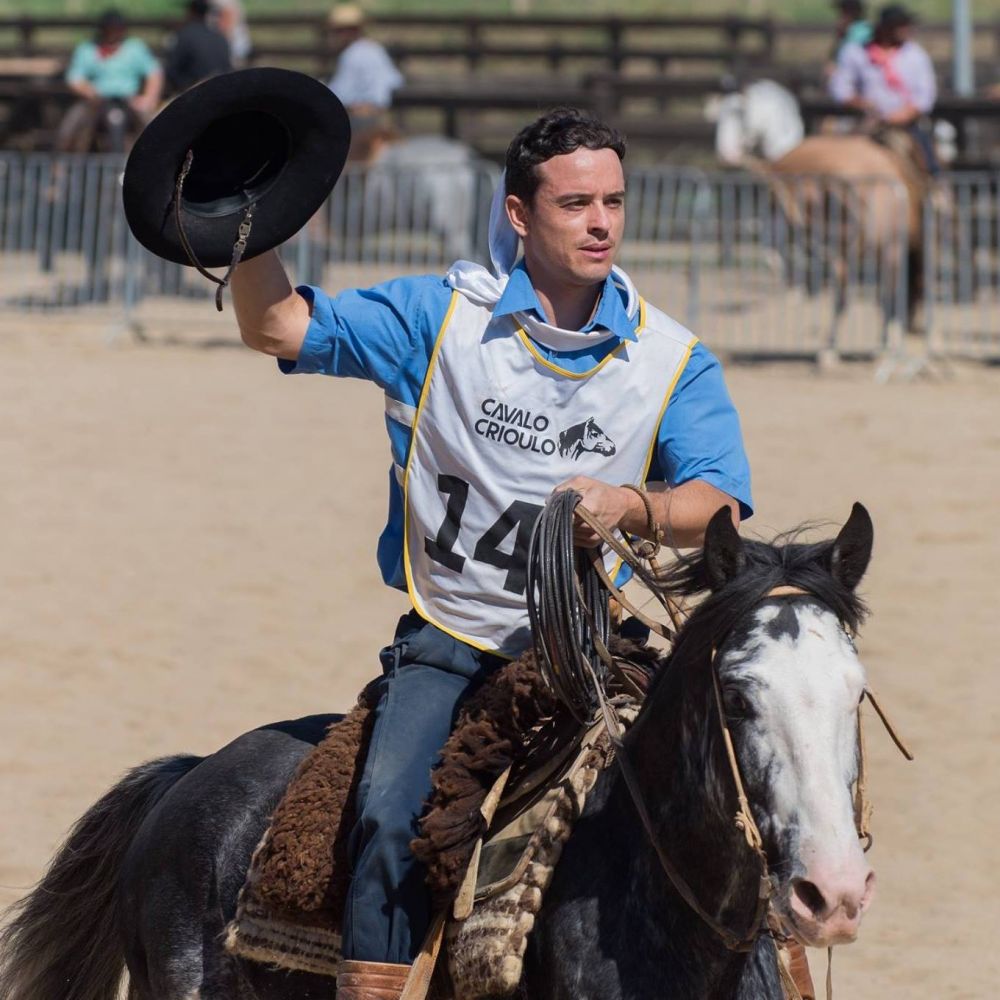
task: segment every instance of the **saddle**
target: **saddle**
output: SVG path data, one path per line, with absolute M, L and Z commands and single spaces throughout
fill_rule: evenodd
M 903 180 L 908 190 L 921 198 L 933 187 L 933 177 L 924 152 L 912 134 L 904 128 L 886 126 L 878 129 L 872 133 L 872 139 L 890 151 L 895 157 L 899 164 Z
M 448 993 L 454 1000 L 472 1000 L 513 994 L 520 979 L 528 937 L 565 843 L 600 773 L 614 758 L 603 724 L 582 729 L 554 698 L 542 680 L 533 652 L 495 672 L 467 701 L 432 777 L 433 791 L 411 849 L 427 868 L 427 882 L 438 911 L 449 913 L 444 935 L 449 984 Z M 340 958 L 341 922 L 349 876 L 346 840 L 355 820 L 354 802 L 373 722 L 374 684 L 368 685 L 346 718 L 332 725 L 326 737 L 301 763 L 253 856 L 234 919 L 227 929 L 226 948 L 234 955 L 287 969 L 335 976 Z M 658 651 L 619 639 L 611 645 L 618 675 L 608 684 L 612 703 L 624 726 L 633 720 L 658 663 Z

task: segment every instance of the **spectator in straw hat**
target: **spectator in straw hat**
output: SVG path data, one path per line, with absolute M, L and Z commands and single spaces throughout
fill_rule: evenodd
M 364 35 L 364 13 L 358 5 L 351 3 L 339 3 L 331 10 L 328 21 L 334 48 L 338 53 L 337 70 L 328 85 L 346 107 L 356 131 L 379 124 L 392 102 L 392 94 L 405 80 L 382 44 Z

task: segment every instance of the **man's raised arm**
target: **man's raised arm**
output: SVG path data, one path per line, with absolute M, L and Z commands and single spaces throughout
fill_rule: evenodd
M 242 339 L 247 346 L 272 356 L 292 361 L 297 360 L 310 322 L 310 305 L 293 288 L 276 252 L 271 249 L 257 257 L 239 264 L 231 279 L 232 299 Z

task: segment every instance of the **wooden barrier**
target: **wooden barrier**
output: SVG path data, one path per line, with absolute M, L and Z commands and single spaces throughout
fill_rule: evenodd
M 496 155 L 501 137 L 530 113 L 561 102 L 588 108 L 626 127 L 636 145 L 667 146 L 674 142 L 709 144 L 712 127 L 701 119 L 700 104 L 708 95 L 765 76 L 787 85 L 805 103 L 806 117 L 814 116 L 809 101 L 823 101 L 823 56 L 832 34 L 832 24 L 793 24 L 741 17 L 703 18 L 648 17 L 644 18 L 486 17 L 431 15 L 391 15 L 371 23 L 371 34 L 383 40 L 406 73 L 407 83 L 395 94 L 395 107 L 402 121 L 417 130 L 437 129 Z M 93 29 L 92 18 L 0 17 L 0 145 L 33 121 L 41 123 L 41 140 L 70 98 L 60 80 L 74 43 Z M 328 79 L 337 57 L 323 14 L 259 15 L 252 20 L 255 65 L 286 65 Z M 938 106 L 937 116 L 956 121 L 964 138 L 967 120 L 998 115 L 993 102 L 957 102 L 945 96 Z M 1000 21 L 976 26 L 976 44 L 982 70 L 1000 61 Z M 130 20 L 131 28 L 158 50 L 178 19 L 136 17 Z M 941 56 L 950 25 L 923 22 L 919 38 Z

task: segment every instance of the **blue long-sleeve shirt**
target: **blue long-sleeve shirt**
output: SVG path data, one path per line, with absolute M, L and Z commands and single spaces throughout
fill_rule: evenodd
M 312 317 L 297 362 L 279 361 L 285 373 L 317 373 L 370 380 L 384 390 L 386 398 L 386 424 L 394 468 L 389 473 L 389 516 L 378 546 L 378 563 L 386 584 L 406 589 L 403 567 L 403 497 L 399 480 L 409 454 L 412 418 L 421 394 L 434 344 L 450 303 L 453 288 L 441 276 L 402 277 L 371 288 L 347 290 L 334 297 L 307 285 L 298 290 L 312 305 Z M 744 519 L 752 513 L 749 466 L 744 449 L 738 416 L 727 391 L 718 360 L 698 342 L 678 380 L 662 419 L 648 481 L 664 481 L 675 487 L 691 480 L 702 480 L 738 500 Z M 634 323 L 628 316 L 622 291 L 608 278 L 593 318 L 583 331 L 609 330 L 614 336 L 601 338 L 593 347 L 571 352 L 555 351 L 536 343 L 536 350 L 566 370 L 588 371 L 624 339 L 634 339 Z M 533 310 L 544 320 L 544 313 L 522 262 L 514 271 L 494 311 L 494 317 Z

